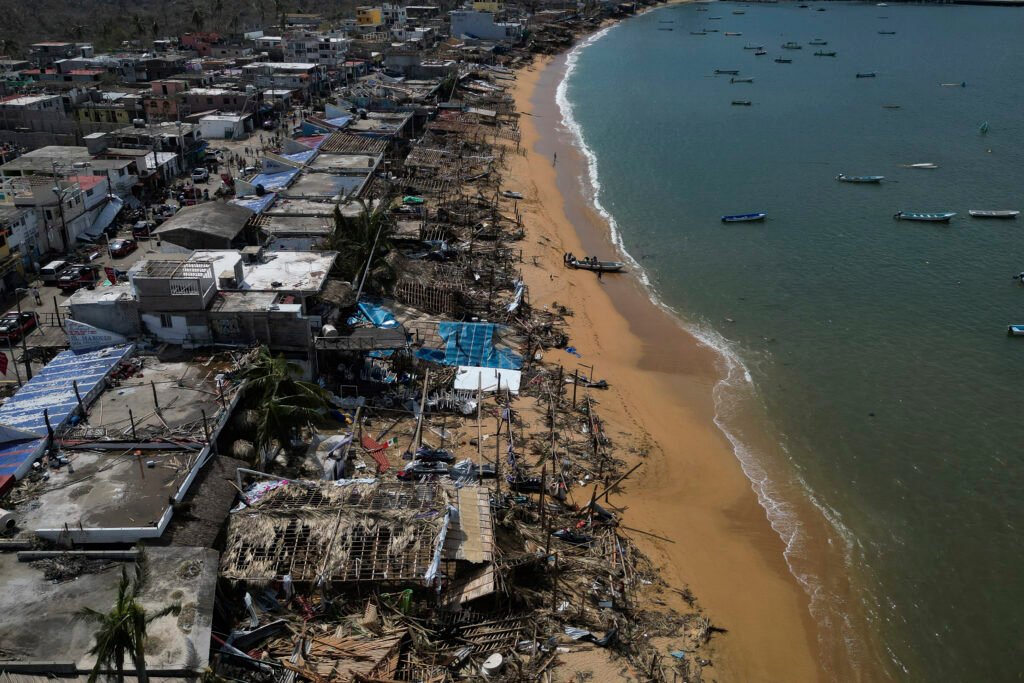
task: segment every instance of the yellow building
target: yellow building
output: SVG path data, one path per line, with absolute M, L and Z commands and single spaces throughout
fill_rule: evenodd
M 473 3 L 473 10 L 480 12 L 488 12 L 497 14 L 503 10 L 503 3 L 495 1 L 475 1 Z
M 358 7 L 356 11 L 356 17 L 358 26 L 373 27 L 379 26 L 383 24 L 382 14 L 382 9 L 379 7 Z
M 88 102 L 77 106 L 74 111 L 75 120 L 82 123 L 118 124 L 121 128 L 132 124 L 133 113 L 123 104 L 99 102 Z

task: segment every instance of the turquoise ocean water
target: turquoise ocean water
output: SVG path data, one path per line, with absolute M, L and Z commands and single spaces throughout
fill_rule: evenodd
M 662 301 L 736 362 L 751 380 L 718 389 L 719 417 L 752 478 L 773 523 L 789 544 L 791 566 L 812 595 L 825 640 L 839 642 L 867 680 L 1017 681 L 1024 670 L 1024 342 L 1005 336 L 1007 323 L 1024 323 L 1024 288 L 1010 277 L 1024 269 L 1024 221 L 971 220 L 967 209 L 1024 209 L 1024 10 L 1012 8 L 824 3 L 760 5 L 719 3 L 662 8 L 604 31 L 573 52 L 559 98 L 567 127 L 581 137 L 591 162 L 589 186 L 623 244 Z M 853 583 L 852 598 L 832 596 L 830 578 L 802 569 L 801 508 L 828 520 L 829 538 Z M 898 210 L 960 212 L 949 225 L 897 222 L 891 216 Z M 765 224 L 722 225 L 721 214 L 768 211 Z M 837 173 L 887 176 L 880 186 L 838 183 Z M 740 428 L 759 419 L 772 444 L 746 439 Z M 714 69 L 737 69 L 754 84 L 731 83 Z M 901 164 L 938 163 L 937 170 L 911 170 Z M 865 631 L 879 634 L 875 647 L 863 643 Z M 763 45 L 769 54 L 757 57 L 745 45 Z M 802 50 L 781 50 L 786 41 L 801 42 Z M 837 57 L 815 57 L 814 50 L 835 50 Z M 824 48 L 806 45 L 816 37 L 829 42 Z M 733 99 L 751 100 L 752 106 L 730 106 Z M 690 35 L 708 26 L 719 33 Z

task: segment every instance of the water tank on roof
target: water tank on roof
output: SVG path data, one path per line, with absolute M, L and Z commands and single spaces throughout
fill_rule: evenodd
M 145 126 L 145 121 L 142 119 L 134 119 L 133 118 L 132 123 L 135 128 L 144 128 Z
M 321 332 L 321 337 L 338 337 L 339 333 L 336 327 L 330 324 L 327 324 L 322 327 Z

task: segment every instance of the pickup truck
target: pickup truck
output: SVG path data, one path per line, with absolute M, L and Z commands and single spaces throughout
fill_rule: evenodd
M 103 279 L 103 274 L 99 266 L 95 265 L 76 265 L 68 266 L 59 276 L 57 282 L 57 287 L 62 290 L 67 291 L 74 291 L 83 286 L 88 287 L 95 285 Z

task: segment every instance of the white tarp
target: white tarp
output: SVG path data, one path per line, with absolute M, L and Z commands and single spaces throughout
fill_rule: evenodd
M 476 392 L 480 386 L 484 392 L 491 392 L 508 390 L 513 394 L 518 394 L 521 380 L 521 371 L 517 370 L 468 366 L 459 366 L 454 381 L 454 390 L 460 391 Z

